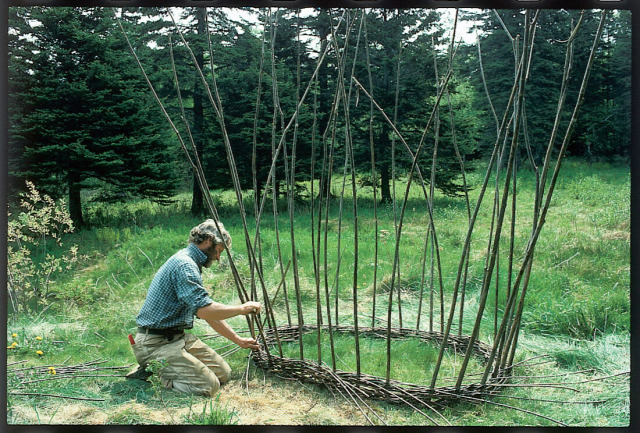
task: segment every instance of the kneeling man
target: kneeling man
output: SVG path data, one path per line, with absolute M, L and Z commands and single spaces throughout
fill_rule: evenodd
M 126 376 L 138 377 L 151 361 L 165 359 L 167 365 L 158 372 L 163 387 L 185 393 L 210 396 L 217 392 L 221 384 L 230 379 L 230 367 L 223 358 L 194 335 L 184 331 L 193 327 L 194 316 L 204 319 L 216 332 L 243 348 L 258 349 L 258 343 L 253 339 L 238 336 L 224 320 L 232 317 L 260 312 L 261 303 L 251 301 L 237 306 L 223 305 L 212 300 L 203 286 L 202 267 L 210 267 L 214 261 L 218 261 L 222 252 L 231 246 L 231 237 L 221 222 L 208 219 L 191 230 L 188 245 L 168 259 L 158 271 L 151 283 L 144 303 L 136 319 L 138 330 L 131 347 L 139 364 L 138 370 Z

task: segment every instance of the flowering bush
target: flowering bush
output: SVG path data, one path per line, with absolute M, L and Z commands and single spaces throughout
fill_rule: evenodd
M 64 251 L 61 236 L 74 230 L 73 224 L 63 201 L 57 203 L 47 195 L 40 195 L 33 184 L 27 181 L 27 192 L 23 194 L 18 215 L 9 214 L 7 237 L 7 289 L 14 316 L 43 307 L 49 302 L 49 292 L 52 279 L 79 259 L 76 245 Z M 54 254 L 54 249 L 61 252 Z

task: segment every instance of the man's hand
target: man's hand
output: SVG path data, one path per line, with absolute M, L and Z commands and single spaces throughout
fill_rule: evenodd
M 240 315 L 257 314 L 261 312 L 261 303 L 254 301 L 250 301 L 240 305 L 227 305 L 213 302 L 204 307 L 198 309 L 196 313 L 197 317 L 205 320 L 209 323 L 216 320 L 220 321 Z
M 249 338 L 239 337 L 237 343 L 241 348 L 259 349 L 259 345 L 255 339 Z
M 241 306 L 243 315 L 246 315 L 254 313 L 256 314 L 260 313 L 261 309 L 261 304 L 258 302 L 254 301 L 251 301 L 247 302 Z

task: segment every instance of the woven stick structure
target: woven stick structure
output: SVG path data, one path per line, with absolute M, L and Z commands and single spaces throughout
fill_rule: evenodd
M 480 395 L 491 392 L 491 386 L 475 384 L 466 386 L 464 390 L 455 390 L 452 386 L 432 389 L 430 387 L 413 385 L 392 380 L 388 383 L 382 378 L 364 374 L 357 374 L 331 369 L 314 361 L 309 361 L 280 357 L 273 355 L 268 356 L 266 350 L 252 351 L 252 359 L 256 365 L 283 377 L 297 379 L 304 382 L 340 389 L 344 382 L 350 383 L 357 394 L 364 398 L 377 399 L 393 402 L 401 402 L 408 399 L 402 395 L 412 395 L 420 402 L 425 402 L 455 400 L 460 398 L 458 394 Z M 450 336 L 445 342 L 441 332 L 423 331 L 407 328 L 392 328 L 390 332 L 392 340 L 412 338 L 425 342 L 435 342 L 463 354 L 469 349 L 470 339 L 465 336 Z M 312 333 L 318 331 L 318 326 L 306 325 L 301 329 L 295 326 L 285 326 L 270 330 L 261 343 L 265 346 L 276 347 L 276 332 L 281 343 L 298 341 L 301 334 Z M 360 337 L 386 339 L 389 332 L 389 328 L 377 327 L 361 327 L 359 331 Z M 475 356 L 486 362 L 490 358 L 491 347 L 477 340 L 471 349 Z M 355 333 L 355 327 L 341 325 L 333 328 L 336 333 Z M 506 375 L 502 375 L 497 379 L 493 379 L 494 382 L 504 382 Z M 324 325 L 323 330 L 329 330 Z
M 298 69 L 295 110 L 285 116 L 279 104 L 274 42 L 277 35 L 279 10 L 268 10 L 263 13 L 261 61 L 254 111 L 256 124 L 260 110 L 262 74 L 271 65 L 274 108 L 272 120 L 272 162 L 265 183 L 258 185 L 255 164 L 253 174 L 255 227 L 249 227 L 232 146 L 227 131 L 214 71 L 215 52 L 208 31 L 210 71 L 202 71 L 181 27 L 174 21 L 178 41 L 188 50 L 219 123 L 242 222 L 250 275 L 248 289 L 230 253 L 228 257 L 240 301 L 259 300 L 264 304 L 263 317 L 248 318 L 248 328 L 262 346 L 250 355 L 255 365 L 278 376 L 313 383 L 337 392 L 359 407 L 367 419 L 373 412 L 365 400 L 382 400 L 406 405 L 425 415 L 434 424 L 448 424 L 436 409 L 459 400 L 508 406 L 488 400 L 510 382 L 536 244 L 547 215 L 562 162 L 583 98 L 605 19 L 602 14 L 566 131 L 560 141 L 560 117 L 563 112 L 573 61 L 573 43 L 580 30 L 582 19 L 567 31 L 565 69 L 556 118 L 542 167 L 530 161 L 536 177 L 536 193 L 530 237 L 523 253 L 515 250 L 513 239 L 516 226 L 515 210 L 518 197 L 516 156 L 520 151 L 521 128 L 527 129 L 523 110 L 526 85 L 531 65 L 536 26 L 541 10 L 525 10 L 522 36 L 507 34 L 513 43 L 516 66 L 508 104 L 500 118 L 487 92 L 488 102 L 496 122 L 496 136 L 476 203 L 471 203 L 466 185 L 464 160 L 454 139 L 454 146 L 463 178 L 468 224 L 453 285 L 443 281 L 437 223 L 434 218 L 434 176 L 438 155 L 438 141 L 426 145 L 430 133 L 438 128 L 440 116 L 449 116 L 453 123 L 453 113 L 440 113 L 440 102 L 450 99 L 449 87 L 455 56 L 456 24 L 451 34 L 447 70 L 435 77 L 437 92 L 429 117 L 422 120 L 422 134 L 419 143 L 408 143 L 398 128 L 395 114 L 386 113 L 376 100 L 376 92 L 369 68 L 368 83 L 355 77 L 355 57 L 369 57 L 368 17 L 364 10 L 321 10 L 330 25 L 327 39 L 322 39 L 310 79 L 302 83 Z M 370 128 L 384 126 L 393 134 L 392 154 L 401 153 L 411 162 L 404 191 L 394 191 L 392 204 L 396 220 L 393 230 L 379 230 L 377 208 L 374 204 L 374 236 L 369 240 L 361 238 L 355 163 L 350 114 L 356 95 L 370 103 Z M 311 107 L 315 117 L 319 69 L 330 59 L 335 68 L 336 92 L 324 131 L 317 130 L 314 116 L 311 174 L 311 212 L 312 263 L 301 263 L 296 246 L 297 235 L 294 223 L 298 119 L 302 106 Z M 423 248 L 419 253 L 422 274 L 417 315 L 407 309 L 402 286 L 402 244 L 412 187 L 421 193 L 428 213 Z M 393 343 L 403 337 L 440 345 L 429 384 L 410 384 L 394 380 Z M 261 240 L 268 195 L 272 198 L 277 247 L 277 290 L 272 295 L 267 288 Z M 475 311 L 465 305 L 472 239 L 474 243 L 486 242 L 485 264 Z M 370 311 L 363 311 L 359 282 L 359 241 L 375 244 L 374 273 Z M 179 140 L 204 195 L 211 216 L 218 219 L 218 213 L 207 184 L 192 136 L 184 140 L 164 106 L 163 112 Z M 371 376 L 361 369 L 361 342 L 364 338 L 386 340 L 386 377 Z M 356 364 L 355 371 L 338 371 L 333 338 L 338 333 L 352 334 Z M 353 279 L 346 284 L 340 280 L 342 229 L 348 222 L 353 231 Z M 479 210 L 494 184 L 493 214 L 488 239 L 474 239 Z M 329 335 L 330 353 L 311 361 L 305 354 L 303 335 L 312 333 Z M 445 353 L 454 351 L 463 358 L 449 386 L 437 386 Z M 387 234 L 392 241 L 391 252 L 392 271 L 382 285 L 377 274 L 382 240 Z M 279 230 L 276 182 L 286 184 L 289 234 Z M 314 269 L 312 289 L 315 308 L 303 305 L 300 266 Z M 431 179 L 424 179 L 420 156 L 430 146 L 432 153 Z M 329 221 L 330 205 L 338 199 L 337 252 L 328 235 L 336 236 L 336 220 Z M 487 319 L 493 322 L 492 345 L 482 342 L 480 333 Z M 335 160 L 339 118 L 341 122 L 344 161 Z M 298 343 L 299 357 L 282 357 L 282 344 Z M 481 359 L 483 372 L 468 379 L 470 358 Z M 508 262 L 507 283 L 499 282 L 498 261 Z M 476 313 L 469 332 L 466 336 L 462 325 L 466 315 Z M 161 108 L 162 103 L 137 56 L 138 63 Z M 376 179 L 376 161 L 371 137 L 371 170 Z M 281 244 L 286 238 L 291 250 L 288 264 Z M 510 235 L 506 261 L 500 243 Z M 428 329 L 421 329 L 421 318 L 428 309 Z M 371 326 L 362 326 L 358 319 L 364 316 L 371 317 Z M 484 80 L 482 52 L 478 42 L 479 66 Z M 407 317 L 416 317 L 415 328 L 407 325 Z M 402 79 L 398 62 L 396 83 Z M 346 186 L 352 189 L 348 206 Z M 374 181 L 373 191 L 374 203 L 378 195 Z M 254 154 L 258 137 L 254 130 Z M 487 304 L 502 299 L 500 306 Z M 353 212 L 347 218 L 345 208 Z M 349 289 L 349 297 L 340 293 Z

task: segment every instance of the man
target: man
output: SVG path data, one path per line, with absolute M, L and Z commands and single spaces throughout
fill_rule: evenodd
M 130 372 L 126 377 L 138 377 L 152 360 L 166 359 L 166 366 L 159 371 L 159 376 L 164 387 L 185 393 L 210 396 L 216 393 L 221 384 L 229 380 L 230 368 L 226 361 L 212 349 L 192 334 L 183 332 L 193 327 L 194 316 L 203 319 L 218 333 L 243 348 L 259 349 L 256 339 L 239 337 L 224 320 L 232 317 L 261 312 L 260 302 L 247 302 L 238 306 L 225 305 L 212 301 L 204 287 L 201 273 L 203 267 L 209 268 L 214 261 L 218 261 L 222 252 L 231 246 L 231 236 L 221 223 L 210 219 L 191 229 L 188 246 L 168 259 L 158 271 L 151 283 L 144 303 L 136 319 L 138 330 L 131 347 L 139 364 L 138 370 Z

